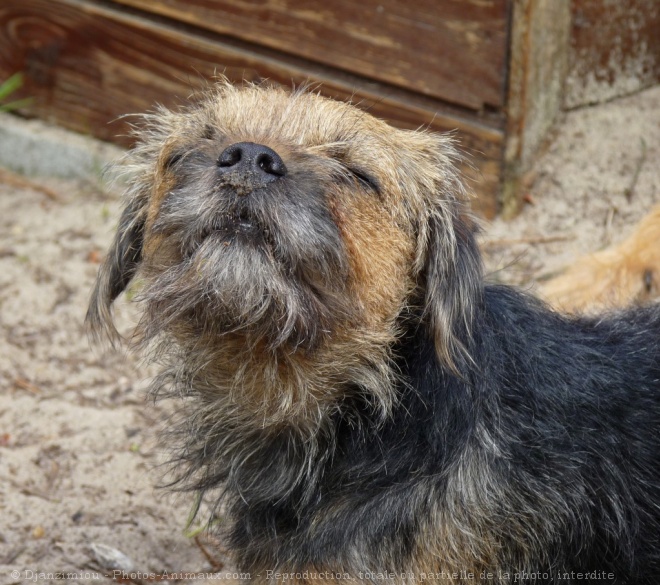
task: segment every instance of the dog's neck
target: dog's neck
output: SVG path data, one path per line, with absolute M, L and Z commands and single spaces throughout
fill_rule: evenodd
M 206 338 L 192 350 L 185 343 L 177 344 L 181 349 L 172 353 L 170 363 L 180 372 L 173 377 L 189 381 L 185 384 L 209 406 L 215 404 L 215 412 L 228 412 L 242 420 L 244 424 L 265 428 L 293 424 L 313 434 L 342 399 L 356 392 L 362 393 L 382 416 L 387 416 L 396 401 L 396 375 L 392 367 L 391 349 L 396 341 L 396 334 L 392 327 L 379 333 L 368 330 L 355 329 L 343 336 L 333 336 L 331 341 L 311 350 L 283 346 L 273 350 L 264 342 L 248 341 L 244 335 L 228 334 L 215 337 L 211 342 Z

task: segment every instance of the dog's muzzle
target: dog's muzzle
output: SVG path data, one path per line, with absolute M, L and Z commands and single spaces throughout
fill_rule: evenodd
M 239 142 L 229 146 L 220 154 L 217 160 L 217 171 L 224 183 L 235 187 L 239 195 L 247 195 L 252 191 L 263 187 L 286 176 L 287 169 L 282 159 L 276 151 L 264 145 L 250 142 Z

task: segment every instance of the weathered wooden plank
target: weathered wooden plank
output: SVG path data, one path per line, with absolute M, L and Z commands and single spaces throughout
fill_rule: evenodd
M 477 110 L 487 105 L 500 106 L 504 105 L 507 45 L 507 0 L 418 0 L 411 2 L 396 0 L 272 0 L 266 3 L 247 0 L 113 0 L 232 37 L 252 42 L 418 92 Z
M 566 74 L 570 26 L 570 11 L 569 0 L 515 0 L 512 21 L 512 33 L 510 57 L 509 91 L 507 107 L 507 135 L 502 196 L 503 211 L 507 215 L 513 215 L 519 208 L 521 191 L 520 180 L 530 169 L 562 107 L 564 82 Z
M 4 0 L 0 7 L 0 75 L 5 76 L 17 71 L 25 73 L 26 83 L 20 95 L 34 97 L 33 104 L 26 113 L 44 118 L 72 129 L 124 144 L 129 143 L 127 121 L 121 118 L 124 114 L 145 111 L 158 102 L 171 107 L 206 85 L 215 72 L 224 72 L 230 79 L 258 81 L 264 78 L 287 85 L 313 80 L 322 83 L 323 92 L 331 96 L 360 102 L 375 114 L 403 127 L 415 127 L 425 124 L 437 130 L 458 129 L 458 137 L 474 166 L 468 173 L 474 176 L 479 198 L 478 208 L 486 215 L 493 215 L 497 205 L 503 133 L 497 118 L 482 119 L 442 107 L 440 103 L 405 92 L 390 90 L 386 93 L 380 87 L 349 76 L 330 75 L 323 68 L 311 69 L 297 59 L 279 60 L 269 55 L 235 47 L 201 34 L 83 0 Z
M 568 77 L 567 75 L 565 105 L 570 108 L 588 104 L 601 102 L 642 89 L 660 81 L 660 1 L 653 0 L 571 0 L 572 24 Z

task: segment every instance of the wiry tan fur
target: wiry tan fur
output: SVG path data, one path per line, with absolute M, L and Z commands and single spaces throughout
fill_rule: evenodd
M 194 108 L 181 113 L 162 109 L 146 118 L 147 127 L 140 130 L 141 141 L 127 160 L 126 173 L 134 178 L 126 199 L 134 222 L 145 221 L 143 260 L 139 276 L 146 282 L 147 295 L 151 278 L 182 261 L 176 242 L 169 242 L 166 234 L 152 232 L 162 201 L 174 184 L 172 176 L 164 167 L 171 153 L 197 147 L 220 151 L 223 144 L 242 141 L 258 142 L 312 166 L 316 172 L 329 173 L 337 170 L 337 160 L 370 169 L 381 185 L 383 210 L 351 189 L 337 187 L 329 196 L 329 207 L 344 239 L 350 264 L 349 279 L 346 287 L 353 313 L 311 357 L 302 352 L 273 352 L 259 345 L 247 347 L 241 335 L 210 338 L 201 342 L 189 331 L 187 322 L 172 324 L 174 334 L 182 345 L 194 343 L 201 373 L 224 399 L 246 404 L 259 425 L 297 417 L 318 421 L 336 396 L 332 389 L 350 378 L 372 387 L 379 406 L 386 413 L 392 401 L 388 348 L 397 336 L 396 321 L 415 286 L 425 262 L 430 238 L 442 238 L 441 261 L 450 271 L 455 261 L 454 222 L 465 192 L 454 171 L 453 161 L 457 156 L 447 136 L 398 130 L 354 108 L 305 91 L 293 93 L 254 86 L 239 88 L 223 81 Z M 450 305 L 439 308 L 430 318 L 438 321 L 438 348 L 450 364 L 460 350 L 452 336 L 452 324 L 459 310 Z M 106 268 L 101 274 L 91 323 L 115 335 L 109 310 Z M 154 340 L 158 328 L 170 326 L 159 319 L 142 323 L 137 337 Z M 209 134 L 227 137 L 218 145 Z

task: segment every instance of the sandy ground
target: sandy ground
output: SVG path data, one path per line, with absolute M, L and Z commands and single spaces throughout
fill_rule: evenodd
M 24 178 L 4 171 L 0 173 L 0 584 L 45 580 L 38 573 L 64 572 L 72 583 L 111 583 L 112 579 L 102 575 L 115 567 L 146 573 L 219 571 L 220 552 L 209 559 L 185 529 L 191 501 L 155 488 L 162 476 L 157 464 L 163 459 L 155 436 L 168 404 L 153 405 L 143 392 L 150 369 L 123 352 L 89 347 L 82 325 L 92 282 L 118 216 L 118 194 L 95 179 L 84 181 Z M 660 200 L 660 91 L 659 87 L 631 97 L 567 114 L 536 170 L 536 178 L 520 217 L 510 222 L 497 220 L 486 226 L 482 240 L 490 278 L 530 287 L 579 255 L 622 239 L 651 205 Z M 133 308 L 122 302 L 118 311 L 124 328 L 130 328 Z M 231 567 L 226 566 L 206 581 L 215 582 Z M 177 583 L 201 582 L 184 576 Z
M 529 202 L 514 221 L 497 220 L 485 226 L 482 243 L 491 279 L 521 285 L 535 290 L 538 282 L 547 278 L 585 253 L 596 251 L 625 238 L 649 209 L 660 200 L 660 86 L 644 92 L 605 104 L 573 111 L 565 115 L 546 151 L 534 168 L 535 181 L 525 197 Z

